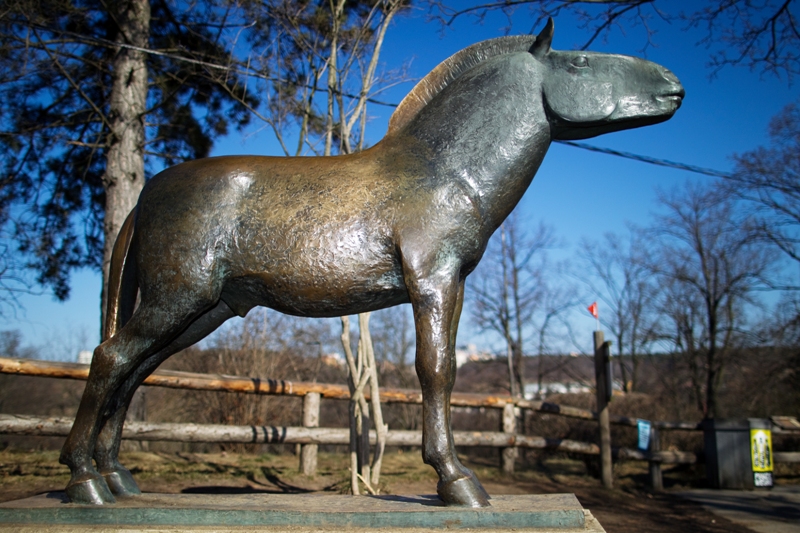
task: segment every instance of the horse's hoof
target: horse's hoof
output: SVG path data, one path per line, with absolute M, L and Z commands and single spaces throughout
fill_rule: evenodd
M 474 508 L 490 506 L 489 500 L 489 496 L 478 480 L 473 474 L 468 477 L 464 477 L 445 483 L 439 482 L 437 488 L 437 492 L 439 496 L 446 505 L 451 506 L 474 507 Z
M 124 468 L 105 473 L 101 473 L 108 487 L 113 494 L 118 497 L 127 497 L 140 495 L 141 491 L 130 472 Z
M 104 478 L 92 478 L 87 480 L 68 485 L 65 490 L 67 496 L 72 503 L 83 504 L 99 505 L 115 503 L 116 500 L 103 479 Z

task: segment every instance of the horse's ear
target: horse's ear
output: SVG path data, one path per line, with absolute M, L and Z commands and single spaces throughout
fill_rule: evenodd
M 531 47 L 529 51 L 533 56 L 540 60 L 550 52 L 554 30 L 554 23 L 552 17 L 548 19 L 545 27 L 536 38 L 536 40 Z

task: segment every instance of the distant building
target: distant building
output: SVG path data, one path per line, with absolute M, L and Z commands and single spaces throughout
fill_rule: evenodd
M 337 352 L 332 352 L 322 355 L 321 358 L 323 364 L 333 367 L 341 367 L 345 366 L 346 360 L 344 355 Z
M 538 383 L 525 383 L 524 396 L 526 399 L 545 398 L 550 395 L 554 394 L 577 393 L 588 393 L 593 391 L 593 388 L 589 386 L 584 382 L 576 381 L 543 381 L 540 388 Z
M 476 344 L 469 344 L 459 348 L 457 348 L 455 352 L 456 356 L 456 363 L 458 368 L 469 362 L 477 362 L 494 360 L 495 356 L 489 352 L 481 351 L 478 350 Z
M 525 384 L 523 394 L 526 399 L 544 399 L 555 394 L 592 394 L 594 390 L 594 361 L 592 357 L 576 354 L 560 355 L 528 356 L 524 358 L 524 376 Z M 509 389 L 507 359 L 505 355 L 495 355 L 479 352 L 472 347 L 457 350 L 458 377 L 456 383 L 457 390 L 484 393 L 508 393 Z M 615 379 L 614 384 L 615 394 L 622 389 L 622 383 Z

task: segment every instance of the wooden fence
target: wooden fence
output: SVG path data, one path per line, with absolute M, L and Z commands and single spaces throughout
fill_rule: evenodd
M 303 396 L 303 427 L 245 426 L 125 422 L 123 439 L 149 441 L 257 443 L 300 444 L 312 451 L 320 444 L 349 444 L 349 428 L 318 428 L 320 398 L 349 400 L 349 389 L 342 385 L 203 374 L 164 370 L 157 370 L 145 380 L 144 385 L 189 390 L 222 391 L 266 395 Z M 595 455 L 600 455 L 600 447 L 593 443 L 518 434 L 514 430 L 515 408 L 583 420 L 598 421 L 597 413 L 585 409 L 507 396 L 453 392 L 450 405 L 457 407 L 502 409 L 503 431 L 454 431 L 454 438 L 456 446 L 484 446 L 502 448 L 527 448 Z M 615 460 L 643 460 L 649 462 L 651 486 L 658 491 L 663 487 L 661 464 L 691 464 L 699 462 L 695 453 L 680 451 L 661 451 L 660 446 L 660 432 L 674 430 L 697 431 L 703 429 L 699 423 L 669 422 L 651 422 L 651 446 L 648 451 L 626 448 L 612 449 Z M 0 373 L 30 376 L 86 380 L 89 372 L 88 365 L 0 357 Z M 0 414 L 0 434 L 48 436 L 67 436 L 73 419 L 60 417 L 45 418 L 32 416 Z M 422 396 L 419 390 L 381 388 L 380 402 L 391 403 L 422 404 Z M 389 430 L 386 445 L 393 446 L 421 446 L 421 431 Z M 636 428 L 638 423 L 636 418 L 611 415 L 609 423 Z M 775 462 L 800 462 L 800 452 L 775 453 Z M 300 466 L 307 474 L 316 470 L 315 452 L 302 454 L 306 461 Z M 372 431 L 369 437 L 373 443 L 376 437 Z M 778 433 L 787 431 L 777 427 Z

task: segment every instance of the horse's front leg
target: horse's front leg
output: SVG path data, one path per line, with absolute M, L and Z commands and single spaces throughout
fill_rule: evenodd
M 435 469 L 439 477 L 437 489 L 439 496 L 447 505 L 477 507 L 489 506 L 488 495 L 472 472 L 461 464 L 456 455 L 452 432 L 450 414 L 450 397 L 456 377 L 455 346 L 457 329 L 464 293 L 464 282 L 459 280 L 456 272 L 449 275 L 433 276 L 433 278 L 406 280 L 414 311 L 417 341 L 416 352 L 416 370 L 421 384 L 423 396 L 423 433 L 422 452 L 424 462 Z

